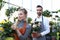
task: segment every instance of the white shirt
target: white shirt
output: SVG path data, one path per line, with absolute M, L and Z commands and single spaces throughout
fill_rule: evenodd
M 40 33 L 42 36 L 43 36 L 49 33 L 50 32 L 50 28 L 48 19 L 47 18 L 43 16 L 43 21 L 44 27 L 46 30 Z M 42 16 L 38 17 L 40 18 L 36 18 L 36 21 L 42 21 Z

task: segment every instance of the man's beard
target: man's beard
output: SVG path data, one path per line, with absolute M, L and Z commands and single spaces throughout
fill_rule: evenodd
M 43 14 L 41 13 L 37 13 L 38 16 L 41 16 Z

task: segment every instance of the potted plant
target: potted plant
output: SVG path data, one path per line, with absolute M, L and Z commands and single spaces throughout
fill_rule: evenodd
M 13 23 L 11 21 L 7 20 L 2 20 L 4 21 L 0 22 L 0 31 L 3 31 L 1 32 L 0 33 L 1 40 L 7 40 L 8 38 L 12 40 L 13 38 L 14 37 L 10 35 L 13 33 L 13 29 L 12 31 L 11 26 Z
M 50 31 L 49 35 L 51 36 L 51 40 L 56 40 L 57 34 L 56 35 L 57 31 L 57 24 L 55 22 L 51 21 L 50 21 L 49 25 L 52 27 L 50 27 Z

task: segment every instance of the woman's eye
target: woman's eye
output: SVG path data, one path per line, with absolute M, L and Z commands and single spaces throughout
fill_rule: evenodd
M 21 13 L 17 15 L 22 15 L 22 13 Z
M 22 15 L 21 13 L 20 15 Z

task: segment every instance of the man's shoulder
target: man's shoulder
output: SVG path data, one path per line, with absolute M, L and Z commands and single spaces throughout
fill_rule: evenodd
M 49 19 L 47 17 L 43 16 L 44 19 Z
M 49 21 L 47 17 L 43 16 L 43 20 L 45 21 Z

